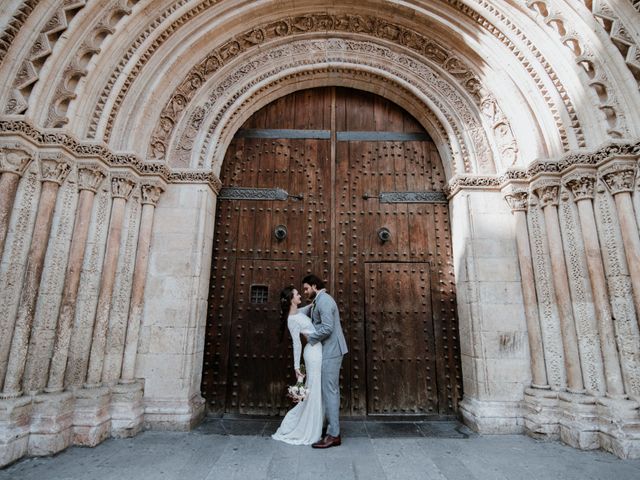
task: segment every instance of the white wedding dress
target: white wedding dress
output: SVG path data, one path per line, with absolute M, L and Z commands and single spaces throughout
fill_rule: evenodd
M 306 445 L 314 443 L 321 438 L 323 422 L 323 413 L 321 387 L 322 343 L 318 342 L 314 345 L 306 344 L 304 351 L 304 358 L 306 370 L 306 381 L 305 386 L 308 390 L 307 396 L 293 408 L 288 411 L 279 428 L 272 436 L 272 438 L 294 445 Z M 301 351 L 301 334 L 315 333 L 315 329 L 309 317 L 299 312 L 288 317 L 288 327 L 293 340 L 293 346 L 294 368 L 299 368 Z

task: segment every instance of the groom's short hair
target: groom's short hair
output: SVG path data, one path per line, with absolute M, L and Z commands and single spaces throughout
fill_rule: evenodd
M 324 283 L 320 278 L 315 275 L 311 274 L 309 274 L 303 278 L 303 284 L 305 283 L 311 286 L 315 286 L 317 290 L 320 290 L 326 287 Z

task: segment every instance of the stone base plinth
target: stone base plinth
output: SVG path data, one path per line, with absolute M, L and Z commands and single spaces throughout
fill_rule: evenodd
M 19 459 L 27 454 L 32 408 L 32 401 L 31 397 L 20 397 L 11 399 L 0 399 L 0 467 L 7 465 Z
M 597 409 L 599 424 L 599 446 L 620 458 L 629 459 L 640 458 L 640 405 L 634 400 L 605 398 L 597 398 Z
M 145 419 L 144 424 L 146 429 L 188 431 L 195 427 L 204 419 L 205 413 L 205 400 L 198 394 L 192 397 L 188 400 L 171 399 L 163 400 L 147 400 L 145 403 Z
M 110 436 L 111 430 L 110 404 L 111 396 L 110 388 L 105 387 L 87 388 L 78 389 L 75 393 L 76 405 L 75 403 L 73 422 L 73 443 L 76 445 L 87 446 L 95 446 Z
M 112 387 L 111 414 L 111 436 L 120 438 L 134 436 L 143 428 L 144 418 L 144 413 L 143 396 L 144 388 L 141 380 L 136 382 L 125 384 L 118 384 Z
M 561 392 L 558 397 L 559 401 L 560 419 L 560 437 L 563 442 L 575 448 L 586 450 L 596 449 L 599 448 L 597 411 L 595 398 L 589 395 L 583 394 L 576 394 L 565 392 Z
M 501 434 L 522 433 L 524 428 L 523 419 L 523 410 L 520 402 L 483 401 L 465 397 L 459 405 L 460 410 L 465 424 L 477 432 L 487 434 Z
M 38 456 L 51 455 L 63 450 L 72 444 L 73 438 L 73 421 L 75 398 L 71 392 L 37 394 L 33 398 L 33 408 L 30 433 L 28 444 L 28 454 L 32 456 Z
M 540 439 L 557 440 L 560 434 L 559 421 L 558 392 L 549 389 L 527 388 L 525 391 L 523 404 L 525 412 L 524 415 L 524 429 L 526 434 L 534 438 Z

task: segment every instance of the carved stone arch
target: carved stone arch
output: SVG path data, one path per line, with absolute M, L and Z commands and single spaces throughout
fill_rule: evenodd
M 211 128 L 211 124 L 202 130 L 206 134 L 194 148 L 192 161 L 197 160 L 199 167 L 219 173 L 226 150 L 236 132 L 248 118 L 261 108 L 279 98 L 302 89 L 327 86 L 348 87 L 377 94 L 397 104 L 415 117 L 432 137 L 442 160 L 447 178 L 463 172 L 469 165 L 461 155 L 462 148 L 450 126 L 438 111 L 428 103 L 428 99 L 421 98 L 400 84 L 373 72 L 365 72 L 354 68 L 318 66 L 318 68 L 295 72 L 275 78 L 258 86 L 237 99 L 217 122 L 215 128 Z
M 208 83 L 183 111 L 176 126 L 173 114 L 159 120 L 146 157 L 162 161 L 168 154 L 171 165 L 178 167 L 209 167 L 211 155 L 216 159 L 221 154 L 217 145 L 224 144 L 228 134 L 228 122 L 236 115 L 243 117 L 248 113 L 238 114 L 242 102 L 248 102 L 251 108 L 258 102 L 264 106 L 263 96 L 273 99 L 280 95 L 273 93 L 283 87 L 293 92 L 286 84 L 337 85 L 357 88 L 379 94 L 397 103 L 419 120 L 441 146 L 441 156 L 452 165 L 450 173 L 479 172 L 489 173 L 496 171 L 492 159 L 499 150 L 494 139 L 490 140 L 487 134 L 496 125 L 484 124 L 480 109 L 446 75 L 420 61 L 392 51 L 386 46 L 369 42 L 335 38 L 302 40 L 266 49 L 254 56 L 243 58 L 211 79 Z M 368 59 L 358 58 L 346 51 L 360 49 L 373 52 Z M 286 50 L 299 52 L 282 62 Z M 324 58 L 314 58 L 319 51 Z M 512 136 L 511 145 L 518 151 Z M 339 45 L 344 51 L 333 50 Z M 280 63 L 274 65 L 274 59 L 279 59 Z M 173 135 L 165 136 L 170 129 Z

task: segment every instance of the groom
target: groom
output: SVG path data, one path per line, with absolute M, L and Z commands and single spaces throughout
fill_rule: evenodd
M 344 335 L 341 326 L 338 308 L 335 301 L 326 291 L 324 287 L 324 282 L 314 275 L 306 275 L 303 280 L 303 289 L 306 297 L 313 301 L 311 305 L 304 307 L 303 311 L 312 319 L 316 332 L 307 336 L 308 342 L 312 345 L 320 341 L 323 347 L 321 372 L 322 398 L 325 416 L 328 422 L 326 436 L 311 446 L 315 448 L 327 448 L 341 445 L 339 418 L 340 398 L 339 378 L 341 365 L 343 357 L 348 351 Z

